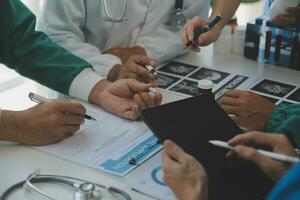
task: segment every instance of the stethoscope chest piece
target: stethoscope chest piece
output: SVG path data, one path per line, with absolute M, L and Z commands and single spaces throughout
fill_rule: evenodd
M 96 189 L 96 186 L 94 184 L 90 183 L 83 183 L 81 184 L 75 184 L 74 187 L 75 187 L 74 200 L 101 200 L 102 198 L 102 194 L 100 190 Z

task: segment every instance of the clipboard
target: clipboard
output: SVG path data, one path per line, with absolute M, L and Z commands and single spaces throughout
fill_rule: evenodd
M 247 161 L 241 160 L 228 160 L 225 155 L 229 151 L 222 148 L 216 147 L 208 143 L 209 140 L 219 140 L 226 141 L 243 132 L 238 126 L 221 108 L 211 97 L 202 95 L 163 105 L 142 111 L 141 118 L 161 142 L 167 139 L 171 139 L 188 153 L 195 157 L 205 168 L 209 178 L 209 200 L 221 200 L 225 199 L 236 200 L 249 200 L 265 198 L 273 186 L 275 184 L 266 177 L 259 167 Z

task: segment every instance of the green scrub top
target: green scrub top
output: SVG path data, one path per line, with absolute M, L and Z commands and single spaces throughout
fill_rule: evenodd
M 270 117 L 267 122 L 266 131 L 268 132 L 285 134 L 293 144 L 295 147 L 300 148 L 300 104 L 286 105 L 285 106 L 284 104 L 279 106 L 275 109 Z
M 74 78 L 85 68 L 91 68 L 90 64 L 69 52 L 60 46 L 51 41 L 52 40 L 43 33 L 35 31 L 36 20 L 35 16 L 31 13 L 27 7 L 18 0 L 0 0 L 0 62 L 15 70 L 20 74 L 36 81 L 46 86 L 65 94 L 68 94 L 70 86 Z

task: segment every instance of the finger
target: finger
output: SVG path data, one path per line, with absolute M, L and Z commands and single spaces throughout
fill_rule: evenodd
M 134 97 L 134 102 L 138 105 L 141 110 L 143 110 L 147 108 L 146 104 L 145 103 L 139 94 L 136 94 Z
M 239 117 L 237 116 L 230 116 L 231 119 L 237 124 L 241 126 L 241 121 Z
M 235 151 L 231 150 L 228 152 L 227 152 L 226 156 L 227 158 L 232 159 L 234 158 L 236 154 Z
M 195 29 L 194 23 L 193 25 L 192 21 L 189 21 L 186 29 L 187 33 L 188 41 L 193 41 Z
M 299 6 L 297 7 L 288 7 L 286 10 L 289 14 L 294 15 L 298 15 L 299 17 L 300 13 L 300 7 Z
M 146 65 L 150 65 L 155 68 L 156 68 L 157 64 L 155 60 L 152 59 L 147 56 L 142 55 L 138 55 L 136 56 L 132 56 L 132 60 L 133 62 L 143 66 Z
M 156 93 L 154 97 L 154 102 L 155 106 L 157 106 L 161 104 L 162 102 L 162 94 L 160 93 Z
M 149 91 L 149 88 L 152 87 L 156 87 L 156 84 L 154 83 L 148 83 L 150 84 L 143 83 L 133 79 L 128 79 L 128 85 L 131 90 L 137 93 L 145 92 Z
M 237 155 L 238 156 L 246 160 L 251 161 L 255 163 L 263 170 L 270 167 L 271 166 L 277 165 L 277 162 L 273 160 L 272 159 L 265 156 L 260 153 L 253 148 L 244 146 L 238 146 L 235 148 L 235 152 Z
M 85 120 L 83 116 L 81 115 L 77 115 L 63 114 L 62 121 L 64 125 L 79 125 L 83 124 Z
M 76 125 L 74 126 L 65 126 L 63 127 L 63 131 L 64 137 L 67 137 L 71 135 L 79 130 L 80 130 L 80 126 Z
M 193 18 L 188 25 L 187 29 L 188 33 L 189 41 L 191 41 L 195 38 L 194 37 L 195 30 L 200 28 L 206 25 L 207 23 L 207 21 L 206 21 L 202 18 L 198 16 L 197 16 Z
M 137 120 L 139 118 L 140 108 L 139 109 L 138 105 L 135 105 L 133 106 L 129 109 L 123 112 L 122 117 L 128 119 L 133 120 Z
M 201 46 L 207 46 L 211 43 L 215 41 L 212 41 L 211 37 L 212 31 L 208 31 L 208 32 L 201 34 L 201 35 L 198 39 L 197 43 Z
M 273 134 L 264 133 L 258 132 L 248 132 L 250 133 L 246 133 L 238 135 L 232 139 L 228 141 L 228 144 L 234 146 L 244 144 L 254 144 L 267 146 L 271 147 L 275 148 L 274 147 L 276 144 L 277 135 Z
M 235 98 L 239 98 L 245 91 L 239 90 L 233 89 L 235 90 L 230 90 L 226 92 L 224 96 Z
M 190 46 L 188 50 L 189 50 L 199 53 L 201 50 L 197 45 L 194 44 Z
M 54 101 L 53 104 L 54 102 L 54 107 L 59 108 L 57 109 L 61 109 L 59 110 L 66 113 L 69 113 L 83 115 L 86 113 L 86 109 L 79 103 L 64 101 Z
M 155 103 L 154 104 L 155 98 L 153 97 L 151 97 L 149 93 L 143 93 L 142 92 L 141 97 L 147 108 L 149 108 L 154 107 Z
M 129 71 L 134 73 L 145 78 L 148 78 L 153 79 L 154 75 L 151 73 L 144 67 L 135 63 L 133 63 L 129 65 L 128 68 Z
M 228 114 L 239 116 L 240 116 L 240 109 L 239 111 L 238 107 L 226 105 L 221 105 L 221 108 Z
M 176 161 L 180 163 L 186 163 L 186 162 L 188 155 L 178 146 L 172 141 L 171 140 L 167 140 L 164 142 L 164 146 L 165 150 L 169 157 L 170 157 Z
M 162 155 L 162 164 L 164 176 L 163 178 L 166 183 L 168 183 L 168 179 L 172 177 L 176 174 L 177 174 L 179 169 L 180 169 L 180 163 L 179 163 L 170 157 L 166 150 L 163 150 Z
M 234 98 L 229 96 L 224 95 L 226 96 L 221 97 L 219 101 L 218 102 L 219 105 L 235 106 L 238 106 L 239 104 L 238 100 L 236 99 L 238 98 Z
M 292 16 L 283 15 L 280 15 L 276 16 L 273 20 L 273 22 L 277 25 L 284 27 L 285 27 L 288 26 L 286 27 L 295 26 L 297 23 L 297 18 Z

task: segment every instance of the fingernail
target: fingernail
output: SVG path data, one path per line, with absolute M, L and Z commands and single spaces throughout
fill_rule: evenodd
M 154 78 L 155 80 L 156 76 L 154 74 L 150 73 L 149 74 L 149 78 L 153 80 Z
M 166 140 L 164 143 L 164 146 L 165 148 L 170 150 L 171 149 L 176 145 L 170 140 Z
M 134 107 L 133 105 L 133 110 L 134 112 L 138 112 L 139 108 L 139 107 L 135 105 Z
M 245 149 L 241 146 L 236 146 L 234 149 L 234 151 L 238 154 L 242 153 L 244 150 Z
M 152 67 L 156 67 L 157 65 L 156 61 L 152 60 L 150 63 L 150 64 Z

